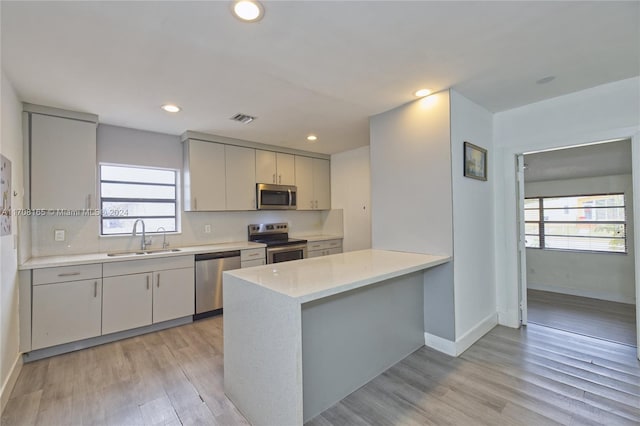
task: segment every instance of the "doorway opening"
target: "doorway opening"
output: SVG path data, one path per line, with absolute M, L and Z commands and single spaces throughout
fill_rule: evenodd
M 528 153 L 518 156 L 518 174 L 520 230 L 520 265 L 522 324 L 531 323 L 632 346 L 637 346 L 636 301 L 632 157 L 631 138 L 556 150 Z

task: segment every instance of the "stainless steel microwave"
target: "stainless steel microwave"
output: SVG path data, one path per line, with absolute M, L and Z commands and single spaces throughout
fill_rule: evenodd
M 297 209 L 297 186 L 266 184 L 258 183 L 260 184 L 256 184 L 256 190 L 257 210 L 282 210 Z

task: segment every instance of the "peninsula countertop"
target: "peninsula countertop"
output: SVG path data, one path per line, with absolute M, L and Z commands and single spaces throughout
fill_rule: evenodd
M 289 262 L 285 262 L 230 271 L 224 273 L 295 299 L 301 304 L 354 289 L 449 262 L 450 256 L 369 249 Z

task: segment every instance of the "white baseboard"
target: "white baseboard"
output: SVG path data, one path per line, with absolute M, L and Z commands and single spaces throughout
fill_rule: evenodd
M 17 354 L 16 358 L 8 376 L 4 383 L 2 385 L 0 392 L 0 414 L 3 412 L 8 400 L 17 380 L 23 364 L 23 362 L 21 354 Z
M 628 297 L 624 295 L 620 294 L 603 291 L 568 288 L 554 286 L 531 282 L 527 282 L 528 289 L 545 291 L 576 296 L 591 298 L 622 303 L 629 304 L 635 304 L 635 299 L 634 294 Z
M 466 333 L 456 340 L 456 356 L 461 354 L 498 324 L 498 313 L 492 313 L 486 317 L 474 327 L 466 332 Z
M 425 345 L 442 353 L 452 356 L 457 357 L 498 324 L 498 313 L 492 313 L 454 342 L 425 332 Z
M 451 356 L 457 356 L 456 351 L 456 346 L 455 342 L 430 334 L 425 332 L 425 345 L 440 352 L 444 353 Z

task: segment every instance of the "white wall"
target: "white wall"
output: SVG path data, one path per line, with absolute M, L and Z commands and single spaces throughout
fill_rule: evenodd
M 0 366 L 1 408 L 3 408 L 13 387 L 22 363 L 19 353 L 18 276 L 17 268 L 18 260 L 18 253 L 16 248 L 18 229 L 15 214 L 12 218 L 12 235 L 0 236 Z M 18 192 L 18 197 L 11 194 L 12 210 L 23 208 L 23 154 L 22 121 L 21 115 L 22 106 L 11 84 L 2 72 L 0 91 L 1 102 L 0 139 L 0 152 L 11 161 L 12 173 L 12 189 Z
M 494 142 L 495 158 L 491 171 L 495 179 L 495 243 L 497 290 L 497 303 L 500 323 L 514 327 L 519 325 L 518 292 L 516 199 L 515 154 L 560 147 L 564 147 L 605 140 L 628 138 L 640 131 L 640 77 L 635 77 L 529 105 L 503 112 L 494 115 Z
M 543 290 L 626 303 L 635 304 L 634 244 L 633 231 L 633 196 L 631 175 L 616 175 L 576 179 L 572 179 L 525 183 L 525 193 L 526 197 L 547 196 L 557 196 L 594 193 L 598 194 L 624 192 L 627 218 L 627 254 L 622 254 L 556 251 L 527 249 L 527 288 Z
M 168 235 L 167 239 L 172 246 L 209 244 L 233 241 L 242 241 L 247 239 L 247 225 L 251 223 L 272 222 L 289 222 L 291 235 L 309 235 L 325 233 L 342 234 L 342 214 L 340 210 L 329 211 L 261 211 L 239 212 L 181 212 L 181 233 Z M 139 237 L 125 236 L 99 237 L 99 218 L 95 216 L 42 216 L 31 219 L 32 256 L 45 256 L 135 249 L 139 244 Z M 163 134 L 100 124 L 98 128 L 97 143 L 97 161 L 102 162 L 182 169 L 182 146 L 179 137 Z M 57 243 L 54 239 L 54 229 L 66 229 L 66 241 Z M 162 237 L 154 237 L 152 247 L 159 247 L 162 242 Z M 205 225 L 211 225 L 212 232 L 207 235 L 204 231 Z
M 344 227 L 343 252 L 371 248 L 371 187 L 370 164 L 370 149 L 368 145 L 359 148 L 332 155 L 331 160 L 331 201 L 333 209 L 344 209 Z
M 492 248 L 494 244 L 493 202 L 496 177 L 489 174 L 487 182 L 463 177 L 463 148 L 465 140 L 488 150 L 488 165 L 493 162 L 493 118 L 490 112 L 451 90 L 451 147 L 452 165 L 454 282 L 456 339 L 459 339 L 484 322 L 496 324 L 494 254 Z
M 370 126 L 372 217 L 372 244 L 374 248 L 422 253 L 453 255 L 453 229 L 452 214 L 449 92 L 445 91 L 406 104 L 381 114 L 371 117 Z

